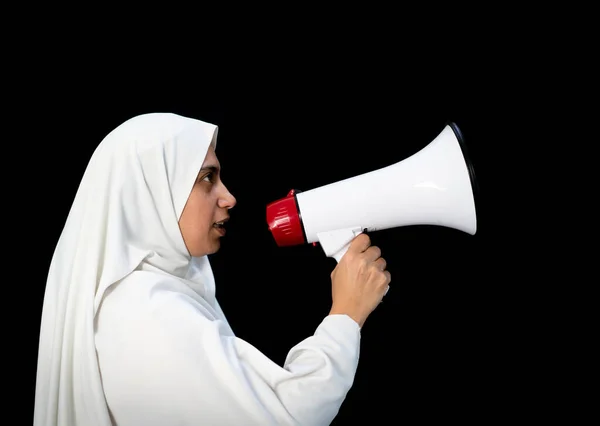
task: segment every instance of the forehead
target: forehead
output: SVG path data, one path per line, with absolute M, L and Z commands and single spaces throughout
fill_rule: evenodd
M 218 165 L 218 160 L 213 146 L 211 144 L 208 149 L 203 165 Z

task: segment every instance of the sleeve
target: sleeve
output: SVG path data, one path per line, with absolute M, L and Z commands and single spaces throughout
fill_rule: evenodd
M 129 305 L 126 315 L 108 311 L 99 316 L 96 336 L 100 367 L 107 401 L 116 424 L 120 426 L 187 425 L 305 425 L 310 426 L 329 425 L 337 414 L 353 382 L 359 359 L 360 329 L 357 323 L 346 315 L 334 315 L 325 317 L 313 334 L 290 349 L 283 366 L 276 364 L 249 343 L 230 334 L 222 321 L 205 314 L 201 305 L 186 295 L 174 293 L 154 294 L 146 308 L 134 313 Z

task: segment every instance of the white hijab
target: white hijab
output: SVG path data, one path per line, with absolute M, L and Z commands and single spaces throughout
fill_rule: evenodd
M 218 126 L 170 113 L 149 113 L 132 118 L 115 129 L 104 138 L 93 154 L 82 179 L 52 259 L 46 285 L 41 323 L 35 401 L 34 426 L 63 425 L 112 425 L 103 392 L 94 341 L 94 323 L 96 314 L 107 288 L 122 279 L 144 263 L 185 280 L 210 303 L 214 303 L 214 282 L 211 268 L 207 258 L 192 259 L 184 244 L 178 225 L 178 221 L 210 144 L 216 145 Z

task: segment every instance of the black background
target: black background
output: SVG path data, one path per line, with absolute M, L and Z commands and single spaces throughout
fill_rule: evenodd
M 530 390 L 538 377 L 527 349 L 533 341 L 521 319 L 527 293 L 521 282 L 530 272 L 522 269 L 530 239 L 523 238 L 519 201 L 506 196 L 521 171 L 518 152 L 526 150 L 515 126 L 528 95 L 514 102 L 514 83 L 527 75 L 507 77 L 512 68 L 499 47 L 486 52 L 473 49 L 467 53 L 440 43 L 409 62 L 366 46 L 303 52 L 297 45 L 292 54 L 276 50 L 265 57 L 237 56 L 223 72 L 210 72 L 210 54 L 201 65 L 176 66 L 149 56 L 121 67 L 103 59 L 82 63 L 70 60 L 29 81 L 28 102 L 20 127 L 23 153 L 37 170 L 29 186 L 36 189 L 22 200 L 31 219 L 20 241 L 35 241 L 37 259 L 26 266 L 31 278 L 28 331 L 19 338 L 26 338 L 30 401 L 33 407 L 37 342 L 45 279 L 50 259 L 79 182 L 93 149 L 110 130 L 132 116 L 147 112 L 176 112 L 220 125 L 217 149 L 224 182 L 237 199 L 220 252 L 210 257 L 216 278 L 218 298 L 236 334 L 282 365 L 289 348 L 311 335 L 331 307 L 330 276 L 336 261 L 325 257 L 319 246 L 277 247 L 266 226 L 266 204 L 286 195 L 290 189 L 306 190 L 396 163 L 410 156 L 431 142 L 450 120 L 462 129 L 478 181 L 478 232 L 473 236 L 451 229 L 429 226 L 402 227 L 371 233 L 372 241 L 381 248 L 392 276 L 391 290 L 366 323 L 362 332 L 361 357 L 355 382 L 334 424 L 347 426 L 362 417 L 375 424 L 404 419 L 469 421 L 480 424 L 499 419 L 512 419 L 517 411 L 532 404 Z M 36 140 L 34 152 L 26 141 Z

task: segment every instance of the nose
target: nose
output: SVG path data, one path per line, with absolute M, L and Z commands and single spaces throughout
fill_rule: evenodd
M 236 203 L 237 202 L 235 198 L 229 191 L 225 185 L 223 185 L 224 194 L 220 197 L 219 202 L 219 207 L 224 208 L 230 209 L 234 207 Z

